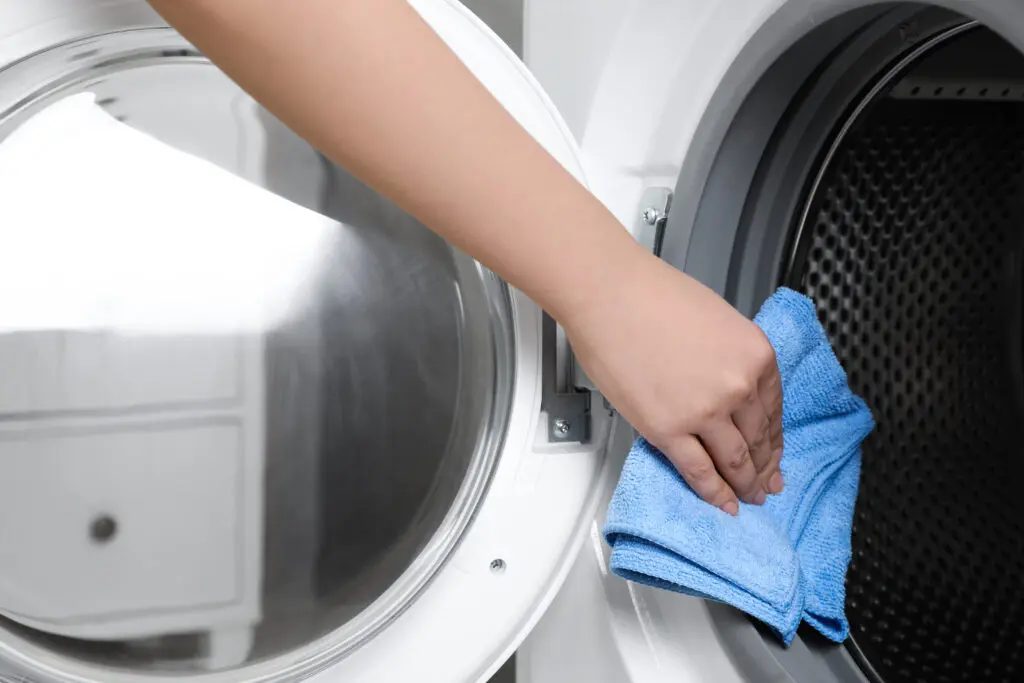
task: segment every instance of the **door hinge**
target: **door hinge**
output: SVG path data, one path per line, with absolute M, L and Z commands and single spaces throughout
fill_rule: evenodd
M 656 256 L 660 257 L 664 235 L 673 195 L 671 189 L 660 187 L 653 187 L 645 190 L 641 198 L 640 209 L 635 230 L 636 240 Z
M 547 428 L 549 441 L 557 443 L 588 443 L 591 437 L 591 402 L 593 385 L 579 366 L 567 342 L 559 337 L 557 324 L 546 312 L 543 316 L 542 343 L 542 409 L 547 416 Z M 660 254 L 673 193 L 667 188 L 653 187 L 644 192 L 635 233 L 636 239 L 656 256 Z M 605 408 L 610 409 L 606 401 Z
M 548 437 L 551 442 L 564 443 L 588 443 L 591 435 L 591 392 L 576 387 L 572 375 L 573 362 L 568 362 L 573 356 L 566 340 L 559 340 L 558 327 L 554 319 L 544 313 L 542 325 L 542 409 L 547 416 Z M 564 361 L 559 369 L 559 350 L 563 351 Z

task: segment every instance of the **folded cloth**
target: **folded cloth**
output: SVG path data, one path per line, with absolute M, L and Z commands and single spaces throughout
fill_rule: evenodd
M 851 554 L 852 520 L 860 473 L 860 444 L 875 426 L 869 408 L 848 387 L 846 376 L 819 322 L 811 300 L 784 287 L 768 299 L 755 319 L 775 349 L 783 387 L 784 491 L 760 506 L 742 504 L 736 518 L 703 501 L 691 490 L 665 456 L 643 438 L 638 438 L 627 458 L 608 511 L 604 534 L 612 550 L 610 566 L 616 574 L 632 581 L 730 604 L 769 625 L 787 645 L 792 642 L 802 618 L 835 643 L 848 637 L 844 581 Z

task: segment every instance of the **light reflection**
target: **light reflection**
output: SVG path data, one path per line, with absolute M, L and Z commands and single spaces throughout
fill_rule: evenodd
M 338 224 L 195 156 L 182 152 L 116 120 L 97 104 L 93 93 L 73 95 L 39 112 L 0 143 L 0 187 L 5 188 L 0 208 L 0 334 L 22 331 L 102 331 L 133 335 L 216 335 L 257 334 L 272 330 L 299 313 L 320 273 L 331 237 L 337 235 Z

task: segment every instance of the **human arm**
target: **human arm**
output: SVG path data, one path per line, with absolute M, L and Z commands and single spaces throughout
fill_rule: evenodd
M 771 348 L 759 330 L 706 288 L 645 252 L 610 214 L 517 124 L 404 0 L 150 0 L 156 10 L 261 103 L 315 147 L 530 296 L 564 326 L 583 367 L 620 413 L 670 457 L 693 488 L 710 502 L 732 511 L 736 494 L 750 502 L 762 501 L 781 454 L 781 390 Z

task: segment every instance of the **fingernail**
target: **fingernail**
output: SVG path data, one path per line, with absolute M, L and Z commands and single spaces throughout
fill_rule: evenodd
M 722 505 L 721 509 L 730 515 L 734 516 L 738 516 L 738 504 L 734 501 L 730 501 Z
M 777 495 L 783 491 L 784 487 L 784 481 L 781 472 L 777 471 L 771 476 L 768 485 L 768 489 L 772 494 Z
M 766 500 L 767 496 L 766 492 L 762 489 L 759 489 L 754 497 L 754 504 L 759 506 L 764 504 Z

